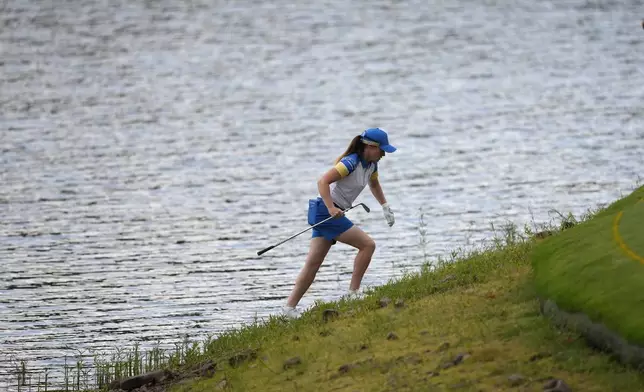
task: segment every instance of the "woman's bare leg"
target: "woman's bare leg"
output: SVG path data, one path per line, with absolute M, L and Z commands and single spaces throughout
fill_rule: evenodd
M 375 251 L 376 245 L 372 238 L 362 230 L 356 226 L 353 226 L 336 238 L 336 240 L 354 247 L 358 249 L 358 253 L 355 258 L 353 272 L 349 290 L 354 291 L 359 289 L 363 277 L 370 263 L 372 257 Z
M 287 306 L 294 307 L 297 305 L 312 283 L 332 244 L 331 242 L 322 237 L 314 237 L 311 241 L 308 255 L 305 263 L 296 280 L 295 285 L 287 301 Z

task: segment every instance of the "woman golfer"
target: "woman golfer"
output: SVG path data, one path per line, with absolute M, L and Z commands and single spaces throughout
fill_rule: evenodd
M 317 182 L 319 197 L 309 200 L 308 223 L 313 225 L 331 216 L 335 217 L 312 229 L 312 238 L 306 261 L 296 280 L 295 285 L 283 310 L 284 314 L 289 317 L 297 317 L 298 313 L 295 308 L 312 283 L 331 246 L 338 241 L 357 248 L 358 252 L 355 258 L 349 290 L 350 295 L 356 293 L 360 286 L 364 274 L 369 265 L 376 246 L 372 238 L 350 221 L 344 214 L 343 210 L 349 208 L 368 183 L 373 195 L 382 206 L 384 216 L 389 226 L 394 224 L 394 215 L 386 200 L 378 179 L 378 162 L 385 154 L 395 152 L 396 148 L 388 143 L 388 134 L 380 128 L 371 128 L 353 138 L 347 149 L 336 161 L 335 166 L 326 172 Z

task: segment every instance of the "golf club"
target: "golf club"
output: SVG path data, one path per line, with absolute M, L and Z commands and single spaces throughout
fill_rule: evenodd
M 303 230 L 284 240 L 274 245 L 268 247 L 262 250 L 257 252 L 258 256 L 259 256 L 274 248 L 307 231 L 335 217 L 331 216 Z M 363 203 L 360 203 L 343 210 L 344 213 L 358 206 L 362 206 L 364 210 L 368 213 L 370 212 L 370 208 Z

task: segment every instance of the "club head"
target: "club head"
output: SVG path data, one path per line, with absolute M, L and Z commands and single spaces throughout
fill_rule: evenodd
M 360 204 L 364 209 L 368 214 L 370 212 L 370 208 L 363 203 L 360 203 Z

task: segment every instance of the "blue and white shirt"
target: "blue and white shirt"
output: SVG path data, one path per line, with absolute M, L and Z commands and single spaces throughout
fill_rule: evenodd
M 361 159 L 357 153 L 353 153 L 342 158 L 335 166 L 342 178 L 339 180 L 330 184 L 331 197 L 334 202 L 343 209 L 349 208 L 365 187 L 370 181 L 378 179 L 377 162 L 369 162 Z

